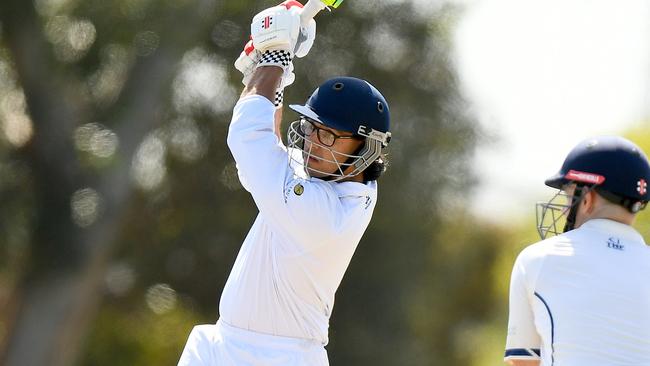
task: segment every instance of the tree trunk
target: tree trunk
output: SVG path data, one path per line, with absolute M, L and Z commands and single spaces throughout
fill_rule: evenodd
M 0 349 L 0 364 L 8 366 L 64 366 L 74 364 L 78 357 L 86 330 L 94 317 L 101 300 L 104 274 L 113 252 L 121 225 L 120 219 L 128 206 L 132 190 L 129 176 L 131 160 L 141 140 L 161 119 L 158 113 L 184 48 L 163 42 L 154 54 L 138 59 L 115 107 L 108 125 L 113 127 L 120 140 L 119 159 L 99 176 L 91 177 L 80 167 L 72 140 L 73 129 L 81 122 L 94 121 L 86 112 L 81 98 L 66 97 L 66 89 L 70 84 L 52 56 L 31 1 L 9 0 L 0 15 L 5 38 L 16 68 L 34 127 L 34 138 L 19 154 L 30 167 L 35 181 L 36 214 L 28 264 L 17 283 L 8 305 L 1 316 L 7 331 Z M 93 187 L 104 200 L 103 215 L 93 224 L 84 228 L 75 225 L 71 217 L 70 198 L 76 190 L 90 186 L 92 182 L 100 182 Z M 183 37 L 188 39 L 198 31 L 186 33 Z

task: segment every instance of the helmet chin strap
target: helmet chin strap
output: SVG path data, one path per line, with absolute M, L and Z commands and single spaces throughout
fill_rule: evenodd
M 565 233 L 574 229 L 575 227 L 575 223 L 579 204 L 582 198 L 583 192 L 583 185 L 577 185 L 572 196 L 570 210 L 567 216 L 566 222 L 563 231 Z

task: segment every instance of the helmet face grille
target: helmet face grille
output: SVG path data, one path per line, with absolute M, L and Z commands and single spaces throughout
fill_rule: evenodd
M 585 196 L 591 190 L 596 189 L 596 185 L 577 186 L 573 196 L 567 194 L 563 189 L 559 189 L 557 193 L 547 202 L 538 202 L 536 205 L 536 214 L 537 230 L 542 240 L 552 236 L 561 234 L 574 229 L 576 211 L 579 204 Z
M 288 130 L 287 137 L 289 148 L 302 151 L 301 157 L 296 154 L 289 153 L 290 163 L 296 164 L 302 167 L 308 176 L 331 181 L 339 181 L 344 179 L 353 177 L 361 173 L 373 162 L 381 155 L 381 143 L 370 139 L 366 139 L 364 146 L 358 154 L 347 154 L 338 152 L 331 148 L 322 144 L 317 141 L 307 140 L 300 128 L 300 119 L 291 123 Z M 310 157 L 333 164 L 336 168 L 334 171 L 328 172 L 309 167 L 309 163 Z M 326 151 L 328 156 L 317 156 L 312 151 L 314 146 L 318 146 L 319 150 Z M 342 158 L 346 162 L 340 163 L 338 158 Z M 350 171 L 346 173 L 349 167 L 353 167 Z
M 567 216 L 571 208 L 571 198 L 563 190 L 559 190 L 548 202 L 538 202 L 536 205 L 536 212 L 537 230 L 542 240 L 554 235 L 558 235 L 564 232 L 565 225 Z

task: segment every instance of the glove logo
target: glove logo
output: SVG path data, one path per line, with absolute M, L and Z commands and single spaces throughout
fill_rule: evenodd
M 640 179 L 637 183 L 637 192 L 639 192 L 639 194 L 644 195 L 647 191 L 647 183 L 644 179 Z
M 264 29 L 268 29 L 273 23 L 273 18 L 270 16 L 266 16 L 262 21 L 262 28 Z

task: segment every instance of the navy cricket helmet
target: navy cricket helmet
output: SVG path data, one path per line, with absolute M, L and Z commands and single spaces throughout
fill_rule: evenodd
M 382 150 L 387 147 L 391 139 L 390 126 L 390 110 L 387 102 L 381 93 L 367 81 L 352 77 L 336 77 L 326 81 L 315 90 L 304 105 L 291 104 L 289 107 L 300 115 L 303 122 L 297 121 L 289 125 L 288 140 L 290 147 L 302 149 L 304 155 L 310 155 L 312 151 L 305 151 L 305 133 L 301 129 L 301 123 L 311 120 L 333 129 L 352 133 L 356 136 L 363 139 L 364 143 L 356 153 L 349 155 L 341 154 L 333 150 L 328 146 L 318 145 L 330 151 L 332 155 L 343 155 L 347 158 L 345 163 L 340 164 L 334 159 L 329 161 L 337 163 L 338 168 L 336 172 L 324 172 L 305 167 L 307 173 L 317 173 L 326 179 L 336 181 L 359 174 L 370 167 L 366 174 L 372 180 L 377 179 L 385 169 L 382 158 Z M 355 167 L 350 171 L 349 166 Z
M 352 77 L 335 77 L 325 82 L 315 90 L 304 105 L 289 105 L 291 109 L 306 117 L 332 128 L 357 134 L 367 137 L 374 137 L 379 138 L 387 145 L 390 139 L 390 113 L 388 104 L 381 93 L 367 81 Z M 368 136 L 373 130 L 381 133 L 381 136 Z
M 605 198 L 615 203 L 623 205 L 632 212 L 638 212 L 650 199 L 650 193 L 647 186 L 650 181 L 650 165 L 644 152 L 636 145 L 627 139 L 616 136 L 601 136 L 582 141 L 568 154 L 559 172 L 545 181 L 546 185 L 560 189 L 569 182 L 573 182 L 583 185 L 591 185 Z

